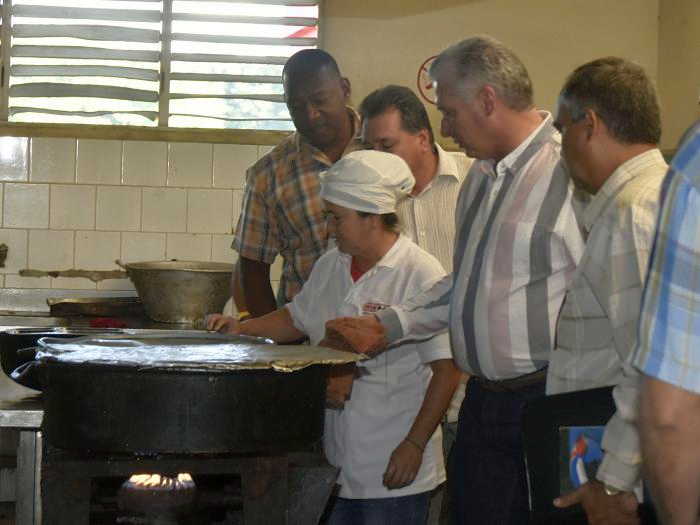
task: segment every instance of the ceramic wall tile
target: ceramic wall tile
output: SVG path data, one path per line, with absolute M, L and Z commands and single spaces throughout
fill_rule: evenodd
M 97 188 L 96 211 L 96 230 L 125 231 L 139 231 L 141 224 L 141 188 L 110 186 L 101 186 Z
M 8 249 L 4 267 L 0 268 L 0 274 L 11 273 L 17 274 L 19 270 L 27 267 L 27 258 L 28 234 L 27 230 L 19 229 L 0 229 L 0 244 L 5 244 Z
M 233 190 L 233 198 L 231 218 L 232 219 L 231 226 L 231 233 L 235 233 L 236 229 L 240 216 L 242 208 L 243 198 L 244 192 L 241 190 Z
M 117 185 L 121 184 L 122 152 L 122 141 L 116 140 L 104 140 L 78 139 L 77 146 L 77 182 L 83 184 L 102 184 Z
M 270 280 L 278 282 L 281 278 L 282 271 L 283 267 L 283 259 L 281 256 L 277 256 L 270 268 Z M 272 288 L 275 290 L 277 288 Z
M 30 181 L 36 182 L 75 183 L 76 159 L 76 138 L 52 138 L 36 137 L 31 139 L 30 152 Z
M 97 282 L 97 289 L 100 290 L 128 291 L 135 290 L 134 286 L 130 279 L 126 278 L 127 279 L 108 279 Z
M 116 270 L 118 268 L 114 261 L 120 258 L 121 238 L 119 232 L 90 231 L 77 231 L 75 238 L 75 264 L 76 268 L 87 270 Z
M 207 190 L 193 189 L 195 190 L 188 190 L 188 214 L 187 231 L 191 233 L 219 233 L 223 234 L 230 233 L 230 225 L 232 210 L 232 191 L 223 189 Z
M 85 229 L 95 229 L 95 200 L 96 190 L 94 186 L 67 185 L 51 185 L 50 228 L 55 229 L 68 229 L 72 230 Z
M 192 143 L 168 143 L 168 170 L 167 185 L 173 187 L 190 187 L 211 188 L 213 179 L 212 170 L 212 161 L 213 149 L 212 144 Z
M 51 288 L 55 289 L 74 290 L 96 290 L 96 283 L 86 278 L 78 277 L 74 278 L 64 277 L 59 277 L 57 278 L 51 278 Z
M 172 188 L 143 188 L 143 195 L 142 220 L 142 231 L 169 232 L 185 232 L 187 225 L 187 190 Z
M 32 269 L 51 271 L 62 270 L 66 270 L 74 268 L 74 231 L 30 230 L 29 235 L 28 267 Z
M 165 186 L 167 173 L 167 144 L 163 142 L 152 142 L 124 141 L 123 164 L 124 169 L 122 183 L 126 185 L 151 186 L 157 187 Z
M 254 145 L 222 144 L 214 144 L 213 149 L 213 185 L 217 188 L 235 188 L 242 189 L 245 184 L 245 178 L 246 170 L 256 162 L 258 158 L 258 146 Z
M 25 277 L 14 274 L 9 274 L 5 276 L 5 287 L 10 288 L 20 288 L 31 289 L 50 288 L 51 286 L 51 277 Z
M 121 260 L 124 262 L 138 262 L 164 260 L 166 249 L 166 234 L 161 233 L 126 232 L 122 234 L 121 249 Z
M 238 253 L 230 247 L 233 240 L 233 235 L 212 235 L 212 261 L 230 263 L 235 263 L 238 258 Z
M 0 137 L 0 181 L 6 181 L 19 182 L 28 180 L 29 152 L 29 139 L 25 137 Z
M 47 228 L 49 224 L 49 185 L 44 184 L 4 183 L 3 227 L 34 228 Z
M 201 234 L 174 234 L 167 234 L 166 258 L 191 261 L 211 261 L 211 256 L 212 246 L 211 235 Z

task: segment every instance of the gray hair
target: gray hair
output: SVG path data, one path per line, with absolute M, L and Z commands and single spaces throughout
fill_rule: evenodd
M 560 104 L 564 103 L 573 122 L 583 118 L 587 109 L 594 110 L 616 140 L 628 144 L 658 144 L 661 134 L 660 110 L 653 84 L 641 66 L 619 57 L 605 57 L 587 63 L 579 67 L 568 77 L 560 95 Z
M 429 73 L 432 78 L 437 80 L 451 74 L 455 84 L 455 88 L 464 100 L 468 100 L 485 85 L 490 85 L 508 108 L 518 111 L 523 111 L 533 107 L 533 92 L 532 85 L 528 72 L 521 60 L 508 48 L 500 42 L 488 36 L 476 36 L 462 41 L 444 50 L 431 65 Z

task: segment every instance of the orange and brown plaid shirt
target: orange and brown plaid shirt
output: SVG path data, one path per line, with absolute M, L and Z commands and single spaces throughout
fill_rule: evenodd
M 284 261 L 277 303 L 286 303 L 298 293 L 309 276 L 314 263 L 327 250 L 327 230 L 320 190 L 320 173 L 329 168 L 332 164 L 325 154 L 313 146 L 299 133 L 293 133 L 247 170 L 243 204 L 232 246 L 242 257 L 271 264 L 279 253 Z M 353 120 L 354 135 L 343 154 L 363 148 L 357 136 L 360 128 L 358 114 L 351 108 L 347 108 Z

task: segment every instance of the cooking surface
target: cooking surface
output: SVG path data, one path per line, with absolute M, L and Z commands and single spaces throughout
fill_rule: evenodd
M 89 316 L 51 316 L 47 311 L 25 311 L 17 312 L 9 310 L 0 310 L 0 331 L 15 328 L 40 327 L 59 327 L 82 328 L 90 328 L 97 318 Z M 166 330 L 192 329 L 196 327 L 191 323 L 163 323 L 154 321 L 144 316 L 138 317 L 116 317 L 112 319 L 123 324 L 127 327 L 132 328 Z
M 272 369 L 283 372 L 292 372 L 315 364 L 334 365 L 359 361 L 364 357 L 357 354 L 308 345 L 290 345 L 278 346 L 267 340 L 242 336 L 230 336 L 200 331 L 135 331 L 130 335 L 126 329 L 124 334 L 99 335 L 70 339 L 43 338 L 39 340 L 40 349 L 36 359 L 72 363 L 81 363 L 169 369 L 208 370 Z

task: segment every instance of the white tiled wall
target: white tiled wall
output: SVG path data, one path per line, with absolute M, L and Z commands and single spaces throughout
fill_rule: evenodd
M 18 271 L 25 268 L 48 271 L 73 269 L 94 270 L 117 270 L 116 259 L 128 262 L 173 258 L 191 260 L 233 262 L 236 254 L 230 248 L 234 228 L 241 208 L 245 170 L 270 148 L 266 146 L 69 139 L 0 137 L 0 243 L 8 244 L 9 252 L 5 267 L 0 269 L 0 286 L 11 288 L 48 288 L 106 290 L 131 290 L 129 279 L 107 280 L 95 283 L 85 278 L 19 277 Z M 272 271 L 273 279 L 279 280 L 280 264 L 275 264 Z

